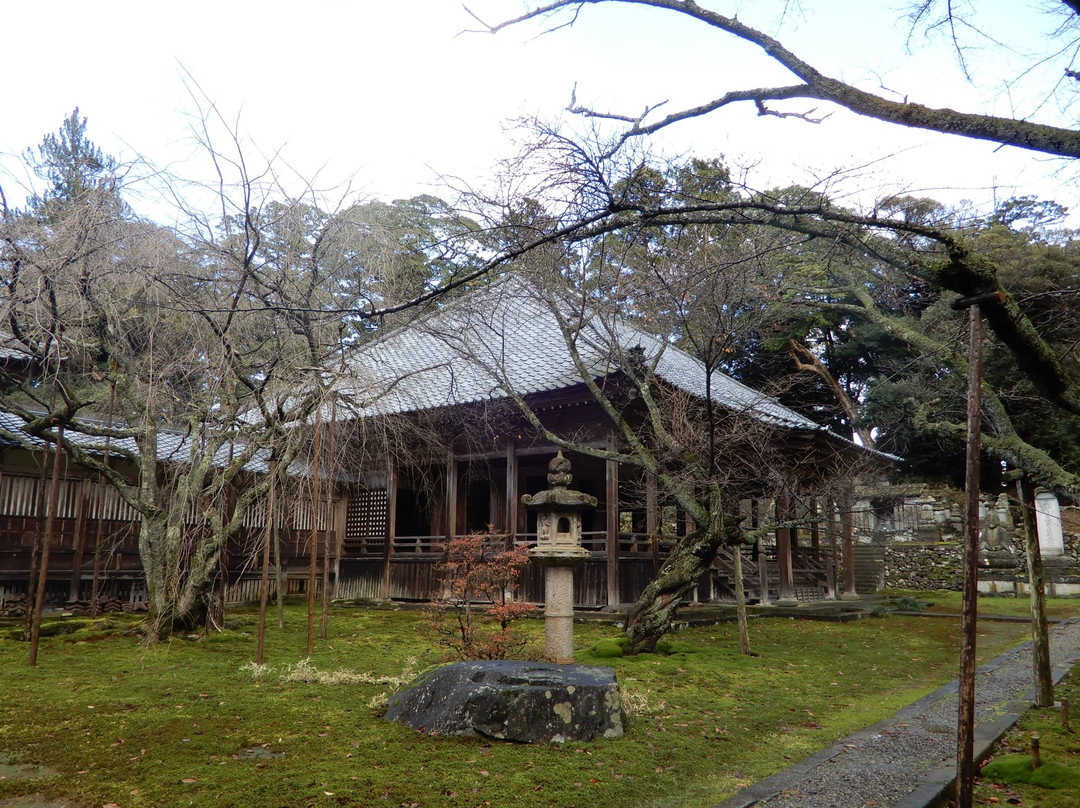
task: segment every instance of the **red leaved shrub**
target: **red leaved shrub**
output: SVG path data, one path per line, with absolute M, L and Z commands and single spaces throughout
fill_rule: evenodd
M 489 530 L 485 533 L 475 533 L 447 541 L 444 560 L 435 566 L 443 588 L 442 596 L 433 604 L 427 623 L 431 636 L 461 659 L 481 660 L 504 659 L 522 650 L 526 642 L 512 627 L 514 621 L 534 610 L 534 605 L 514 601 L 522 573 L 529 560 L 526 544 L 518 544 L 507 550 L 507 537 Z

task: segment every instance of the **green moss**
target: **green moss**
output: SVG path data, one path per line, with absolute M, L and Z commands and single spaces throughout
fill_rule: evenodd
M 265 663 L 254 676 L 253 611 L 230 612 L 228 633 L 196 642 L 177 640 L 148 648 L 130 631 L 138 617 L 117 616 L 115 630 L 95 642 L 70 641 L 80 633 L 43 638 L 36 669 L 26 666 L 27 643 L 0 639 L 0 752 L 18 756 L 12 763 L 48 766 L 57 776 L 34 784 L 0 779 L 0 802 L 33 789 L 71 805 L 119 804 L 131 808 L 189 804 L 241 808 L 257 805 L 422 805 L 427 808 L 483 804 L 536 808 L 600 805 L 713 805 L 740 789 L 872 722 L 955 677 L 958 622 L 907 617 L 840 624 L 762 619 L 750 626 L 754 657 L 743 656 L 735 624 L 685 628 L 665 644 L 666 654 L 600 657 L 626 641 L 612 625 L 576 624 L 577 661 L 610 666 L 637 706 L 622 740 L 543 746 L 506 744 L 484 739 L 437 738 L 385 720 L 375 706 L 401 689 L 395 680 L 441 661 L 441 650 L 420 634 L 421 613 L 352 609 L 331 615 L 327 640 L 316 640 L 309 666 L 328 675 L 288 682 L 284 677 L 307 657 L 305 607 L 287 606 L 284 631 L 272 620 L 266 634 Z M 1024 623 L 989 623 L 981 628 L 979 651 L 984 660 L 1027 637 Z M 536 644 L 542 643 L 542 622 L 524 621 Z M 107 631 L 91 623 L 83 631 Z
M 601 659 L 618 658 L 623 656 L 623 645 L 625 645 L 625 640 L 619 643 L 619 638 L 604 638 L 593 645 L 590 650 L 594 657 Z
M 1007 785 L 1017 783 L 1024 783 L 1050 789 L 1069 788 L 1080 787 L 1080 769 L 1063 765 L 1052 761 L 1044 761 L 1038 769 L 1031 769 L 1031 759 L 1029 755 L 1012 754 L 999 756 L 982 768 L 982 775 L 996 782 Z
M 235 646 L 233 645 L 245 646 L 255 641 L 255 637 L 246 631 L 226 630 L 221 632 L 207 635 L 203 640 L 208 644 L 214 646 Z

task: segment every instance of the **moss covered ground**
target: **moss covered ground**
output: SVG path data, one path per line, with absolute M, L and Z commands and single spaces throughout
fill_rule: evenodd
M 1077 808 L 1080 804 L 1080 668 L 1076 668 L 1055 688 L 1055 699 L 1065 699 L 1069 705 L 1069 729 L 1063 727 L 1061 708 L 1031 708 L 1013 730 L 1006 734 L 995 750 L 993 758 L 984 766 L 982 776 L 975 789 L 975 806 L 1021 805 L 1030 808 Z M 1034 736 L 1039 739 L 1041 767 L 1031 770 L 1031 741 Z
M 576 627 L 577 662 L 615 666 L 629 712 L 624 739 L 545 746 L 526 746 L 464 738 L 434 738 L 382 720 L 382 702 L 404 677 L 443 660 L 442 650 L 425 638 L 419 612 L 337 608 L 331 616 L 329 634 L 306 661 L 306 615 L 301 607 L 288 607 L 284 629 L 269 629 L 265 667 L 255 667 L 255 615 L 249 611 L 231 612 L 225 633 L 144 646 L 133 618 L 58 623 L 45 633 L 36 669 L 26 665 L 27 645 L 0 628 L 0 760 L 13 775 L 0 774 L 0 801 L 29 796 L 73 808 L 167 806 L 507 806 L 707 806 L 890 713 L 956 676 L 958 624 L 950 620 L 897 617 L 840 623 L 763 618 L 750 624 L 755 657 L 741 656 L 734 624 L 690 628 L 673 636 L 665 654 L 625 658 L 612 653 L 618 633 L 612 625 L 587 624 Z M 981 626 L 980 648 L 985 659 L 1026 638 L 1024 624 L 988 623 Z M 540 655 L 542 625 L 528 620 L 533 655 Z M 15 776 L 40 765 L 41 777 Z

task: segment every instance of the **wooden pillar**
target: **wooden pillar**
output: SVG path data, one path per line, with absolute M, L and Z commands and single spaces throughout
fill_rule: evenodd
M 755 543 L 756 554 L 759 570 L 760 603 L 764 605 L 770 602 L 769 594 L 768 565 L 767 555 L 762 537 L 759 535 Z M 761 500 L 754 500 L 751 505 L 752 511 L 752 523 L 755 528 L 760 528 L 768 516 L 762 513 L 765 503 Z
M 843 574 L 843 589 L 840 599 L 847 600 L 855 600 L 860 599 L 855 587 L 853 541 L 853 498 L 850 491 L 845 491 L 841 497 L 840 512 Z
M 617 605 L 620 601 L 619 572 L 619 464 L 609 459 L 606 463 L 606 529 L 607 535 L 606 548 L 607 602 L 609 606 Z M 608 445 L 609 452 L 615 450 L 614 441 L 609 438 Z
M 448 456 L 446 470 L 446 532 L 447 540 L 451 540 L 457 535 L 458 511 L 458 474 L 459 470 L 458 463 L 452 456 Z
M 646 490 L 646 531 L 648 535 L 654 574 L 658 572 L 660 565 L 659 552 L 660 537 L 657 480 L 651 473 L 645 472 Z
M 836 505 L 834 498 L 830 497 L 825 500 L 824 514 L 827 540 L 829 545 L 827 564 L 827 581 L 830 597 L 834 599 L 837 597 L 837 554 L 838 546 L 837 542 Z
M 779 574 L 779 592 L 777 605 L 788 606 L 797 604 L 793 583 L 793 572 L 791 546 L 792 534 L 791 528 L 777 526 L 776 531 L 777 559 Z M 777 498 L 776 515 L 778 524 L 792 521 L 793 516 L 791 498 L 787 491 L 782 491 Z
M 384 546 L 382 584 L 380 594 L 380 599 L 389 600 L 391 596 L 391 562 L 393 554 L 393 545 L 396 532 L 396 519 L 397 487 L 398 477 L 396 467 L 391 466 L 387 468 L 387 508 L 386 537 Z
M 519 481 L 518 461 L 516 453 L 516 444 L 514 438 L 508 438 L 506 450 L 506 500 L 505 529 L 508 536 L 508 549 L 512 548 L 516 540 L 516 535 L 518 527 L 518 515 L 520 503 L 520 499 L 518 487 Z

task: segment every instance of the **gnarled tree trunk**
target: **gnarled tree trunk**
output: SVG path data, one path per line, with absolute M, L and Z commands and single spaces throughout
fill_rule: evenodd
M 654 651 L 659 640 L 670 630 L 678 608 L 683 598 L 711 568 L 720 545 L 736 543 L 742 538 L 737 519 L 721 515 L 708 527 L 700 527 L 681 538 L 672 550 L 656 576 L 645 589 L 637 602 L 628 614 L 626 628 L 629 640 L 623 652 L 630 655 Z

